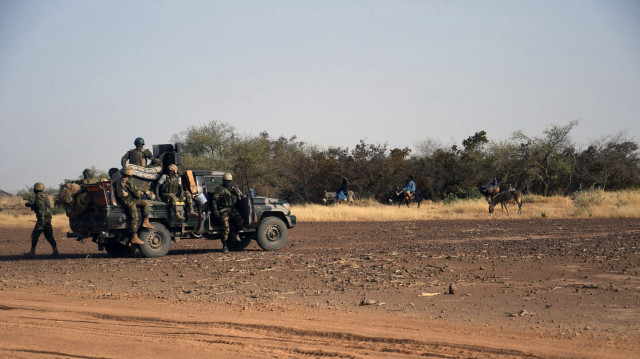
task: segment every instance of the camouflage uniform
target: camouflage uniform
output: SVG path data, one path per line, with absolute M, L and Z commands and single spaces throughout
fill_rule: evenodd
M 88 168 L 83 171 L 83 179 L 75 182 L 81 185 L 93 184 L 98 182 L 98 180 L 94 178 L 94 171 Z
M 177 209 L 177 201 L 185 201 L 185 214 L 190 215 L 196 215 L 193 211 L 191 193 L 188 191 L 184 191 L 181 178 L 176 172 L 170 172 L 169 175 L 164 175 L 158 180 L 157 187 L 159 189 L 158 194 L 162 200 L 170 205 L 178 219 L 183 220 L 185 219 L 179 213 Z
M 130 150 L 122 157 L 121 162 L 122 167 L 126 167 L 127 161 L 128 160 L 130 164 L 146 167 L 147 165 L 147 160 L 148 158 L 152 164 L 155 159 L 152 154 L 150 150 L 143 148 L 137 149 L 139 148 L 135 148 Z
M 57 256 L 59 255 L 54 237 L 51 223 L 50 202 L 48 196 L 41 191 L 45 188 L 41 183 L 37 183 L 34 187 L 35 197 L 34 203 L 28 206 L 35 212 L 37 220 L 31 235 L 31 251 L 25 254 L 30 257 L 35 256 L 35 250 L 40 236 L 43 232 L 46 239 L 50 244 L 53 251 L 52 256 Z M 37 188 L 42 188 L 42 190 L 37 189 Z M 42 185 L 41 187 L 37 185 Z
M 141 191 L 137 189 L 130 176 L 126 175 L 116 184 L 116 194 L 122 205 L 126 208 L 130 218 L 130 223 L 129 230 L 132 235 L 132 239 L 137 238 L 138 224 L 138 218 L 137 207 L 141 207 L 143 220 L 142 226 L 148 228 L 154 228 L 148 223 L 148 218 L 150 211 L 150 207 L 147 201 L 143 200 Z
M 152 164 L 156 162 L 155 158 L 149 150 L 143 148 L 144 144 L 144 139 L 139 137 L 134 140 L 134 144 L 136 148 L 130 150 L 122 157 L 121 162 L 122 168 L 126 167 L 126 163 L 128 159 L 130 164 L 146 167 L 147 165 L 147 159 L 151 160 Z
M 235 240 L 239 240 L 238 233 L 239 229 L 243 226 L 244 222 L 240 213 L 235 207 L 235 204 L 242 195 L 233 182 L 224 180 L 222 185 L 218 186 L 214 191 L 211 203 L 213 207 L 213 212 L 224 228 L 224 231 L 222 239 L 223 247 L 223 251 L 227 252 L 226 242 L 228 238 Z

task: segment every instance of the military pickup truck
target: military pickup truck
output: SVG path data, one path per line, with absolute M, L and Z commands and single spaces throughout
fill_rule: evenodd
M 97 243 L 100 250 L 105 250 L 111 257 L 124 257 L 133 255 L 138 248 L 144 257 L 162 257 L 168 253 L 173 242 L 178 242 L 183 239 L 192 238 L 220 239 L 223 233 L 222 225 L 215 223 L 215 216 L 209 216 L 209 203 L 214 189 L 222 183 L 223 172 L 215 171 L 186 171 L 183 175 L 183 179 L 188 178 L 193 182 L 185 188 L 194 190 L 194 209 L 198 215 L 189 217 L 186 221 L 179 221 L 172 213 L 165 202 L 149 199 L 150 209 L 149 219 L 155 229 L 140 229 L 139 236 L 144 243 L 139 245 L 130 243 L 130 235 L 128 230 L 129 220 L 125 209 L 117 202 L 114 181 L 102 181 L 84 186 L 83 191 L 91 199 L 83 213 L 69 217 L 70 232 L 66 236 L 80 240 L 88 238 Z M 263 250 L 273 251 L 281 249 L 288 242 L 288 230 L 296 225 L 296 217 L 291 214 L 291 206 L 284 200 L 250 195 L 241 197 L 236 206 L 245 220 L 245 226 L 239 231 L 240 241 L 230 240 L 226 243 L 230 251 L 239 251 L 245 249 L 254 239 Z M 153 181 L 133 177 L 138 183 L 138 188 L 153 187 Z M 184 212 L 184 205 L 179 205 L 179 211 Z

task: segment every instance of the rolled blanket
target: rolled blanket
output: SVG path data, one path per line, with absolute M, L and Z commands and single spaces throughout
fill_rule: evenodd
M 162 166 L 152 167 L 144 167 L 136 165 L 127 165 L 135 170 L 133 176 L 139 178 L 152 181 L 158 180 L 161 175 L 162 171 Z

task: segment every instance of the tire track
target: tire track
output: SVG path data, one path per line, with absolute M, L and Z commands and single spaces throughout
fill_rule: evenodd
M 44 311 L 38 308 L 15 306 L 11 309 L 32 312 L 31 316 L 19 316 L 24 320 L 29 320 L 18 325 L 24 326 L 41 327 L 45 330 L 56 330 L 63 326 L 66 330 L 81 331 L 83 336 L 106 337 L 121 337 L 145 343 L 153 342 L 186 343 L 192 342 L 204 343 L 210 346 L 229 346 L 241 351 L 280 352 L 288 353 L 293 356 L 301 356 L 331 358 L 363 358 L 371 354 L 396 356 L 453 358 L 458 357 L 533 358 L 541 357 L 534 354 L 521 351 L 494 347 L 443 342 L 435 342 L 404 338 L 369 336 L 343 331 L 301 329 L 285 326 L 224 321 L 170 320 L 150 316 L 116 315 L 87 311 L 60 311 L 62 318 L 43 318 L 32 315 Z

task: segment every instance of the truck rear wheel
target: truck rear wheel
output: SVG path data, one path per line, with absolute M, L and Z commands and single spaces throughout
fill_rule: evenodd
M 170 250 L 172 238 L 170 233 L 164 225 L 156 222 L 157 223 L 153 223 L 154 229 L 148 229 L 141 232 L 140 238 L 145 244 L 139 244 L 140 250 L 145 257 L 150 258 L 165 256 Z
M 276 217 L 268 217 L 261 221 L 257 231 L 257 241 L 259 245 L 263 250 L 272 251 L 279 250 L 287 243 L 288 237 L 288 228 L 282 220 Z
M 120 258 L 131 257 L 135 253 L 136 247 L 134 246 L 131 247 L 123 245 L 119 243 L 108 243 L 103 246 L 110 257 L 116 258 Z

